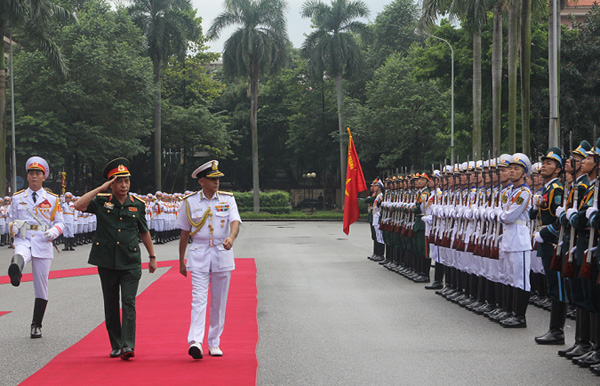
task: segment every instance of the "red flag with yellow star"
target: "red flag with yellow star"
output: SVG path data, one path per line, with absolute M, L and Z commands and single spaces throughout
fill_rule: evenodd
M 367 190 L 365 179 L 360 164 L 349 127 L 347 129 L 349 135 L 348 154 L 346 177 L 344 213 L 343 222 L 343 229 L 344 233 L 349 234 L 349 229 L 350 225 L 359 219 L 358 193 Z

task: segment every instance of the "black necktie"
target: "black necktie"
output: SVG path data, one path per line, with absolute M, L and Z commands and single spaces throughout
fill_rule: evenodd
M 34 203 L 36 202 L 37 198 L 37 194 L 38 193 L 34 192 L 33 191 L 32 196 Z

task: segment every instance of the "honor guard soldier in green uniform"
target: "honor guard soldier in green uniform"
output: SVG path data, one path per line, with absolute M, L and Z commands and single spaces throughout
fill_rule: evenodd
M 75 204 L 76 210 L 95 214 L 97 218 L 97 228 L 90 253 L 89 264 L 98 266 L 98 271 L 101 282 L 103 295 L 106 325 L 112 350 L 109 357 L 115 358 L 119 357 L 124 360 L 134 357 L 136 322 L 135 299 L 141 274 L 141 254 L 138 237 L 141 239 L 149 254 L 149 273 L 156 271 L 156 258 L 145 216 L 145 203 L 129 193 L 130 181 L 129 161 L 124 158 L 118 158 L 109 162 L 104 168 L 103 177 L 109 181 L 82 196 Z M 120 297 L 122 302 L 122 324 L 121 322 L 119 302 Z M 113 193 L 103 193 L 110 187 Z
M 549 269 L 554 255 L 554 247 L 558 242 L 560 224 L 556 214 L 556 209 L 562 202 L 564 189 L 558 178 L 563 166 L 562 153 L 561 149 L 553 147 L 548 150 L 546 155 L 542 157 L 541 175 L 544 180 L 544 186 L 538 201 L 534 200 L 530 215 L 531 219 L 538 218 L 542 227 L 534 236 L 537 244 L 537 255 L 541 257 L 544 269 L 548 294 L 552 300 L 549 331 L 545 334 L 534 338 L 537 344 L 564 344 L 564 329 L 568 304 L 565 301 L 561 288 L 560 273 Z

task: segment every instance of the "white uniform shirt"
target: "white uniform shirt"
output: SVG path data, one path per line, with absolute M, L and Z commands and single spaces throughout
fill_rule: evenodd
M 516 252 L 527 251 L 532 249 L 529 225 L 529 210 L 531 206 L 531 192 L 529 188 L 525 183 L 517 187 L 513 186 L 508 194 L 506 206 L 503 205 L 503 211 L 499 217 L 500 221 L 504 224 L 504 228 L 500 250 L 507 252 Z
M 186 267 L 188 271 L 209 272 L 221 272 L 230 271 L 235 268 L 233 249 L 225 250 L 222 244 L 224 239 L 230 235 L 230 222 L 237 221 L 242 222 L 238 210 L 234 195 L 222 192 L 218 192 L 209 200 L 204 194 L 202 190 L 186 197 L 180 205 L 175 226 L 179 229 L 196 233 L 191 236 L 193 241 L 188 250 Z M 191 222 L 198 223 L 209 209 L 212 215 L 207 215 L 205 224 L 197 231 L 198 227 L 192 225 Z
M 33 191 L 29 188 L 15 194 L 13 196 L 9 213 L 10 221 L 19 220 L 23 220 L 31 226 L 39 227 L 37 230 L 27 229 L 25 238 L 19 233 L 15 234 L 14 243 L 15 247 L 20 245 L 31 248 L 32 256 L 40 258 L 53 258 L 53 251 L 52 242 L 46 240 L 44 236 L 45 230 L 55 226 L 59 227 L 61 233 L 65 226 L 61 206 L 57 196 L 49 193 L 43 189 L 37 190 L 37 201 L 34 203 L 32 196 Z

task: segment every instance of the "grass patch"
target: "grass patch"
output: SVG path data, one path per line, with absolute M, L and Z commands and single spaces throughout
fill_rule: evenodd
M 308 210 L 292 210 L 290 213 L 274 214 L 266 212 L 260 212 L 256 214 L 252 212 L 244 212 L 240 214 L 242 221 L 247 220 L 336 220 L 343 221 L 343 212 L 339 210 L 318 210 L 312 211 Z

